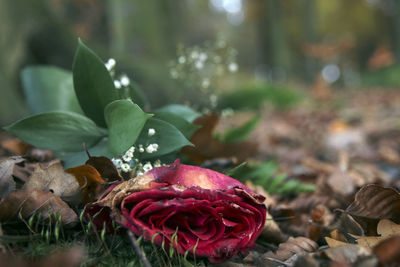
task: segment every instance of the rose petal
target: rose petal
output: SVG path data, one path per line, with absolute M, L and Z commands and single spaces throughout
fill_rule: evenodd
M 204 189 L 215 189 L 224 190 L 230 188 L 236 187 L 240 187 L 250 193 L 255 193 L 244 185 L 238 181 L 230 177 L 212 170 L 207 169 L 195 166 L 181 164 L 178 158 L 174 163 L 170 165 L 152 169 L 147 173 L 154 176 L 157 181 L 168 183 L 172 185 L 179 185 L 187 187 L 194 187 L 198 186 Z

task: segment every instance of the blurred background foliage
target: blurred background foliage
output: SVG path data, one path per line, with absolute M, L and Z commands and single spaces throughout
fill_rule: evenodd
M 222 99 L 219 105 L 243 108 L 260 98 L 271 98 L 284 107 L 296 101 L 299 88 L 304 91 L 322 82 L 338 90 L 345 88 L 363 88 L 371 86 L 384 86 L 394 88 L 400 87 L 399 63 L 400 59 L 400 2 L 396 0 L 285 0 L 209 0 L 205 1 L 185 0 L 178 1 L 170 0 L 68 0 L 0 0 L 0 125 L 5 125 L 28 113 L 21 88 L 20 71 L 25 66 L 35 64 L 50 64 L 70 70 L 78 36 L 82 39 L 106 61 L 110 57 L 117 59 L 117 72 L 127 74 L 141 86 L 154 108 L 167 103 L 201 102 L 196 94 L 203 87 L 208 87 L 207 94 L 225 95 L 236 89 L 235 93 Z M 197 77 L 198 84 L 185 83 L 173 76 L 174 64 L 185 51 L 208 51 L 216 57 L 211 44 L 226 48 L 235 61 L 227 68 L 234 71 L 223 71 L 217 76 Z M 242 92 L 249 92 L 249 99 L 241 104 Z M 182 70 L 188 72 L 195 72 L 197 68 Z M 186 77 L 194 77 L 186 73 Z

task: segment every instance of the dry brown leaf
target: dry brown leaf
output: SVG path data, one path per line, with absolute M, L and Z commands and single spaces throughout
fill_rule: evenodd
M 275 221 L 274 221 L 272 216 L 268 213 L 267 214 L 266 222 L 262 231 L 261 234 L 262 237 L 272 243 L 277 244 L 284 242 L 287 238 L 282 232 L 281 230 Z
M 365 247 L 372 249 L 374 247 L 379 243 L 388 238 L 395 235 L 400 235 L 400 225 L 396 224 L 389 220 L 385 219 L 379 221 L 377 228 L 377 233 L 381 235 L 379 236 L 361 236 L 351 235 L 356 239 L 358 244 Z
M 105 190 L 105 185 L 106 181 L 102 179 L 99 172 L 95 168 L 90 165 L 86 164 L 65 170 L 65 172 L 72 174 L 76 177 L 80 187 L 82 188 L 82 203 L 85 204 L 97 200 L 99 195 Z
M 359 245 L 366 248 L 371 249 L 381 241 L 385 239 L 386 239 L 386 237 L 374 236 L 360 236 L 352 235 L 350 236 L 354 237 Z
M 6 196 L 10 193 L 15 190 L 15 182 L 12 176 L 15 164 L 23 161 L 25 160 L 20 157 L 9 157 L 11 158 L 7 158 L 0 161 L 0 199 L 4 198 Z
M 284 243 L 280 244 L 278 249 L 275 253 L 276 257 L 280 260 L 284 261 L 288 259 L 294 255 L 303 254 L 314 251 L 319 248 L 318 247 L 317 243 L 316 243 L 310 239 L 303 237 L 297 237 L 295 238 L 291 237 Z
M 347 240 L 345 236 L 341 233 L 340 232 L 338 229 L 336 229 L 330 232 L 331 239 L 332 238 L 339 241 L 346 242 L 347 242 Z
M 377 228 L 377 233 L 382 236 L 387 237 L 394 235 L 400 235 L 400 224 L 397 224 L 389 220 L 385 219 L 379 221 Z
M 385 266 L 399 266 L 400 262 L 400 236 L 396 235 L 386 239 L 377 244 L 373 249 L 373 253 L 377 256 L 381 264 Z
M 344 213 L 342 213 L 339 218 L 337 222 L 336 222 L 330 227 L 338 229 L 338 231 L 342 233 L 347 233 L 362 236 L 366 233 L 365 232 L 361 226 L 351 215 Z
M 14 154 L 19 156 L 23 156 L 26 153 L 30 146 L 19 139 L 17 138 L 7 138 L 9 139 L 2 140 L 1 143 L 1 147 Z
M 29 191 L 17 191 L 10 194 L 0 202 L 0 221 L 2 222 L 17 219 L 19 214 L 25 219 L 38 212 L 42 214 L 41 218 L 45 220 L 54 214 L 61 215 L 62 224 L 73 224 L 77 222 L 77 215 L 66 203 L 57 196 L 52 193 L 39 190 L 31 190 Z
M 257 144 L 253 142 L 229 143 L 224 143 L 217 140 L 213 137 L 213 132 L 219 120 L 218 116 L 214 114 L 210 114 L 201 117 L 195 120 L 194 124 L 202 126 L 198 131 L 196 131 L 190 140 L 195 145 L 192 147 L 187 146 L 183 148 L 182 153 L 183 153 L 194 161 L 200 164 L 208 159 L 219 158 L 228 158 L 235 157 L 240 162 L 246 161 L 250 155 L 255 154 L 257 150 Z
M 399 193 L 395 190 L 391 188 L 385 188 L 381 186 L 373 184 L 369 184 L 364 186 L 356 193 L 354 202 L 346 209 L 346 212 L 354 216 L 362 217 L 372 219 L 400 219 L 400 197 Z
M 334 248 L 332 247 L 344 246 L 349 245 L 349 243 L 334 239 L 329 237 L 325 237 L 325 240 L 329 247 Z
M 60 162 L 61 161 L 52 161 L 48 167 L 44 167 L 43 168 L 41 164 L 37 164 L 35 169 L 31 177 L 28 181 L 24 186 L 24 190 L 31 190 L 38 189 L 44 191 L 49 191 L 62 198 L 68 200 L 75 202 L 76 198 L 80 199 L 79 198 L 80 191 L 80 187 L 74 175 L 65 172 Z
M 346 245 L 342 245 L 334 247 L 333 247 L 323 250 L 323 252 L 327 257 L 333 261 L 342 263 L 346 264 L 350 264 L 355 263 L 360 256 L 367 256 L 371 254 L 369 250 L 359 245 L 349 244 L 344 244 Z
M 90 155 L 87 151 L 89 158 L 85 164 L 93 166 L 98 172 L 101 176 L 103 178 L 108 180 L 106 181 L 111 181 L 122 180 L 122 178 L 119 172 L 111 160 L 103 156 L 99 157 L 90 156 Z

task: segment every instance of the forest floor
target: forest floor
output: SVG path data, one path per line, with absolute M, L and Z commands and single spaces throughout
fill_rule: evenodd
M 400 260 L 400 210 L 400 106 L 400 92 L 388 90 L 339 91 L 323 99 L 308 99 L 293 108 L 282 110 L 265 107 L 260 110 L 261 120 L 246 142 L 209 147 L 201 146 L 189 155 L 205 167 L 223 171 L 242 162 L 247 161 L 247 172 L 243 171 L 242 181 L 256 192 L 265 196 L 268 209 L 267 223 L 254 248 L 249 251 L 216 266 L 376 266 L 399 266 Z M 82 225 L 82 229 L 73 231 L 60 228 L 56 220 L 45 227 L 38 225 L 34 219 L 3 224 L 0 233 L 0 266 L 31 266 L 30 261 L 34 261 L 37 266 L 79 266 L 83 261 L 86 266 L 136 264 L 126 259 L 133 250 L 124 251 L 122 244 L 130 244 L 130 240 L 115 240 L 115 237 L 89 236 L 87 226 Z M 0 178 L 4 177 L 6 158 L 12 168 L 12 176 L 21 182 L 28 180 L 33 171 L 33 164 L 47 162 L 54 159 L 51 152 L 32 148 L 3 132 L 0 137 L 1 142 L 0 153 Z M 230 127 L 240 125 L 254 116 L 255 111 L 243 111 L 226 118 L 221 118 L 216 129 L 211 128 L 206 131 L 223 132 Z M 183 266 L 190 264 L 212 266 L 205 260 L 184 259 L 179 257 L 170 262 L 161 262 L 166 266 L 178 262 Z M 11 156 L 26 156 L 23 164 L 16 158 L 10 163 Z M 152 247 L 144 247 L 145 253 L 151 253 Z M 250 171 L 261 173 L 252 176 Z M 22 259 L 14 255 L 23 255 Z

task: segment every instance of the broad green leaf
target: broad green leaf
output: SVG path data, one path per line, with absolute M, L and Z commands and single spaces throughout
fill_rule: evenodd
M 85 114 L 97 124 L 102 127 L 106 127 L 106 123 L 104 117 L 104 108 L 111 102 L 118 99 L 117 93 L 111 76 L 105 66 L 102 60 L 91 50 L 87 47 L 79 40 L 78 43 L 78 47 L 74 58 L 73 67 L 73 79 L 75 91 L 81 107 Z
M 183 118 L 189 122 L 192 122 L 198 117 L 202 114 L 194 110 L 189 107 L 182 105 L 175 104 L 171 104 L 163 107 L 159 109 L 156 110 L 159 112 L 165 112 L 172 113 L 179 116 Z
M 35 115 L 22 119 L 5 128 L 23 141 L 39 148 L 48 149 L 58 151 L 78 151 L 83 150 L 83 146 L 84 142 L 89 148 L 95 144 L 106 134 L 104 129 L 98 128 L 95 123 L 86 117 L 75 113 L 63 111 L 55 111 Z
M 136 143 L 137 145 L 141 144 L 145 147 L 149 144 L 158 144 L 158 151 L 151 153 L 144 152 L 139 154 L 140 159 L 144 159 L 159 158 L 159 157 L 170 153 L 178 150 L 183 147 L 188 145 L 192 145 L 178 129 L 171 124 L 167 122 L 154 118 L 150 118 L 146 123 Z M 148 136 L 148 131 L 149 127 L 155 129 L 156 133 L 152 136 Z
M 63 165 L 65 169 L 78 166 L 84 164 L 88 159 L 88 157 L 85 151 L 80 151 L 82 152 L 67 152 L 69 153 L 62 152 L 58 152 L 56 153 L 56 157 L 62 159 L 63 163 Z M 108 145 L 108 138 L 104 137 L 96 144 L 92 147 L 88 149 L 88 153 L 89 152 L 91 156 L 103 156 L 107 157 L 112 158 L 115 154 L 110 151 Z
M 234 128 L 227 130 L 223 139 L 226 142 L 231 143 L 236 142 L 240 142 L 246 140 L 247 138 L 254 129 L 260 120 L 261 118 L 258 114 L 238 128 Z
M 196 125 L 195 125 L 186 120 L 182 117 L 164 109 L 165 110 L 155 110 L 153 113 L 155 114 L 155 118 L 160 119 L 169 123 L 176 127 L 179 131 L 181 131 L 184 136 L 188 139 L 202 126 Z
M 68 71 L 52 66 L 30 66 L 23 69 L 21 73 L 23 88 L 28 104 L 30 110 L 32 114 L 40 113 L 59 110 L 70 111 L 83 114 L 83 112 L 79 105 L 73 86 L 72 73 Z
M 152 115 L 143 112 L 139 106 L 135 104 L 130 100 L 117 100 L 112 102 L 106 106 L 104 114 L 109 132 L 109 142 L 111 151 L 115 153 L 120 154 L 124 152 L 130 148 L 135 142 L 142 130 L 146 122 Z

